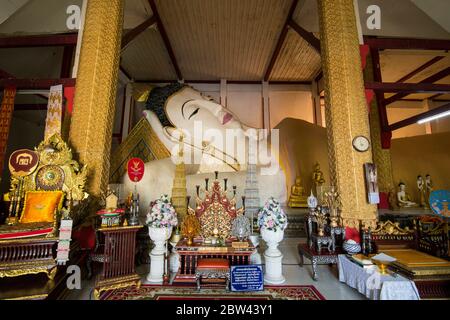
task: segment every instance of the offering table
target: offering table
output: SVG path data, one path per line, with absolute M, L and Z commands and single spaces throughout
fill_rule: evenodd
M 246 265 L 250 264 L 250 255 L 254 252 L 255 248 L 251 242 L 252 241 L 247 240 L 248 246 L 233 247 L 232 241 L 227 241 L 224 246 L 218 245 L 206 244 L 203 242 L 198 242 L 194 241 L 192 245 L 188 245 L 186 239 L 182 239 L 178 243 L 175 248 L 180 257 L 180 266 L 177 274 L 173 282 L 196 283 L 196 268 L 198 259 L 228 259 L 230 266 L 237 265 Z

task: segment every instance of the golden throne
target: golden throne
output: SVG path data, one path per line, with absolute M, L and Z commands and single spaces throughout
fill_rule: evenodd
M 39 144 L 35 151 L 28 150 L 30 155 L 36 155 L 38 161 L 28 175 L 20 175 L 10 166 L 11 176 L 11 188 L 9 193 L 10 205 L 9 216 L 5 225 L 0 225 L 0 277 L 13 277 L 30 274 L 46 273 L 51 280 L 56 274 L 56 248 L 58 241 L 59 225 L 63 212 L 75 221 L 81 218 L 74 213 L 81 212 L 80 208 L 87 195 L 84 191 L 87 170 L 85 166 L 81 167 L 72 157 L 72 151 L 57 133 Z

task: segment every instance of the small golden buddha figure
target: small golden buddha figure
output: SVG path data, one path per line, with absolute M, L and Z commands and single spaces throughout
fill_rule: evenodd
M 405 184 L 401 182 L 399 185 L 399 191 L 397 194 L 397 198 L 398 206 L 401 207 L 418 207 L 418 204 L 412 201 L 411 197 L 410 196 L 406 191 L 406 186 Z
M 316 163 L 315 168 L 312 179 L 314 184 L 316 187 L 316 192 L 318 187 L 322 186 L 325 182 L 325 180 L 323 176 L 323 172 L 320 169 L 320 164 L 318 163 Z
M 200 224 L 196 216 L 195 217 L 195 212 L 190 208 L 188 208 L 188 213 L 187 215 L 183 221 L 181 227 L 181 232 L 183 237 L 187 238 L 187 245 L 192 245 L 193 243 L 193 238 L 199 234 L 200 234 Z
M 301 184 L 301 178 L 297 177 L 294 184 L 291 189 L 291 192 L 288 205 L 292 208 L 307 208 L 308 206 L 307 201 L 307 197 L 304 193 L 304 189 Z

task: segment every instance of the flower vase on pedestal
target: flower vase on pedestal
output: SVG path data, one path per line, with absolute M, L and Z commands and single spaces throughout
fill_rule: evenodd
M 151 239 L 155 245 L 153 249 L 150 254 L 151 262 L 150 268 L 150 272 L 147 277 L 147 281 L 151 283 L 157 283 L 161 284 L 165 281 L 163 277 L 165 272 L 164 268 L 165 264 L 164 260 L 165 258 L 166 249 L 165 242 L 170 238 L 172 231 L 172 227 L 163 227 L 161 228 L 149 227 L 149 235 Z
M 147 277 L 147 281 L 151 283 L 156 283 L 160 284 L 164 283 L 165 278 L 168 274 L 166 259 L 167 248 L 166 243 L 170 237 L 172 232 L 172 228 L 177 226 L 178 222 L 177 215 L 167 195 L 163 195 L 157 200 L 151 203 L 150 207 L 151 207 L 150 211 L 147 215 L 147 223 L 150 237 L 155 245 L 150 254 L 151 263 L 150 268 L 150 272 Z
M 283 240 L 284 236 L 284 230 L 278 229 L 276 231 L 263 228 L 261 230 L 261 235 L 268 247 L 264 253 L 265 261 L 265 272 L 264 279 L 266 283 L 271 284 L 281 284 L 285 282 L 285 278 L 282 273 L 282 260 L 283 256 L 281 252 L 278 248 L 279 243 Z

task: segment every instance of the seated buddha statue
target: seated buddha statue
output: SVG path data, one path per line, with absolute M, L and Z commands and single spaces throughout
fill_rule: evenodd
M 307 201 L 307 197 L 304 193 L 304 189 L 301 184 L 301 178 L 297 177 L 294 184 L 291 189 L 291 193 L 289 199 L 289 204 L 288 202 L 289 207 L 294 208 L 307 208 L 308 206 Z
M 321 186 L 325 183 L 325 180 L 323 176 L 323 173 L 320 168 L 320 164 L 318 163 L 316 163 L 312 178 L 313 182 L 316 187 L 316 189 Z
M 410 196 L 406 191 L 406 186 L 404 183 L 400 183 L 399 186 L 399 190 L 397 194 L 397 198 L 398 206 L 401 207 L 416 207 L 419 205 L 418 204 L 412 201 Z

